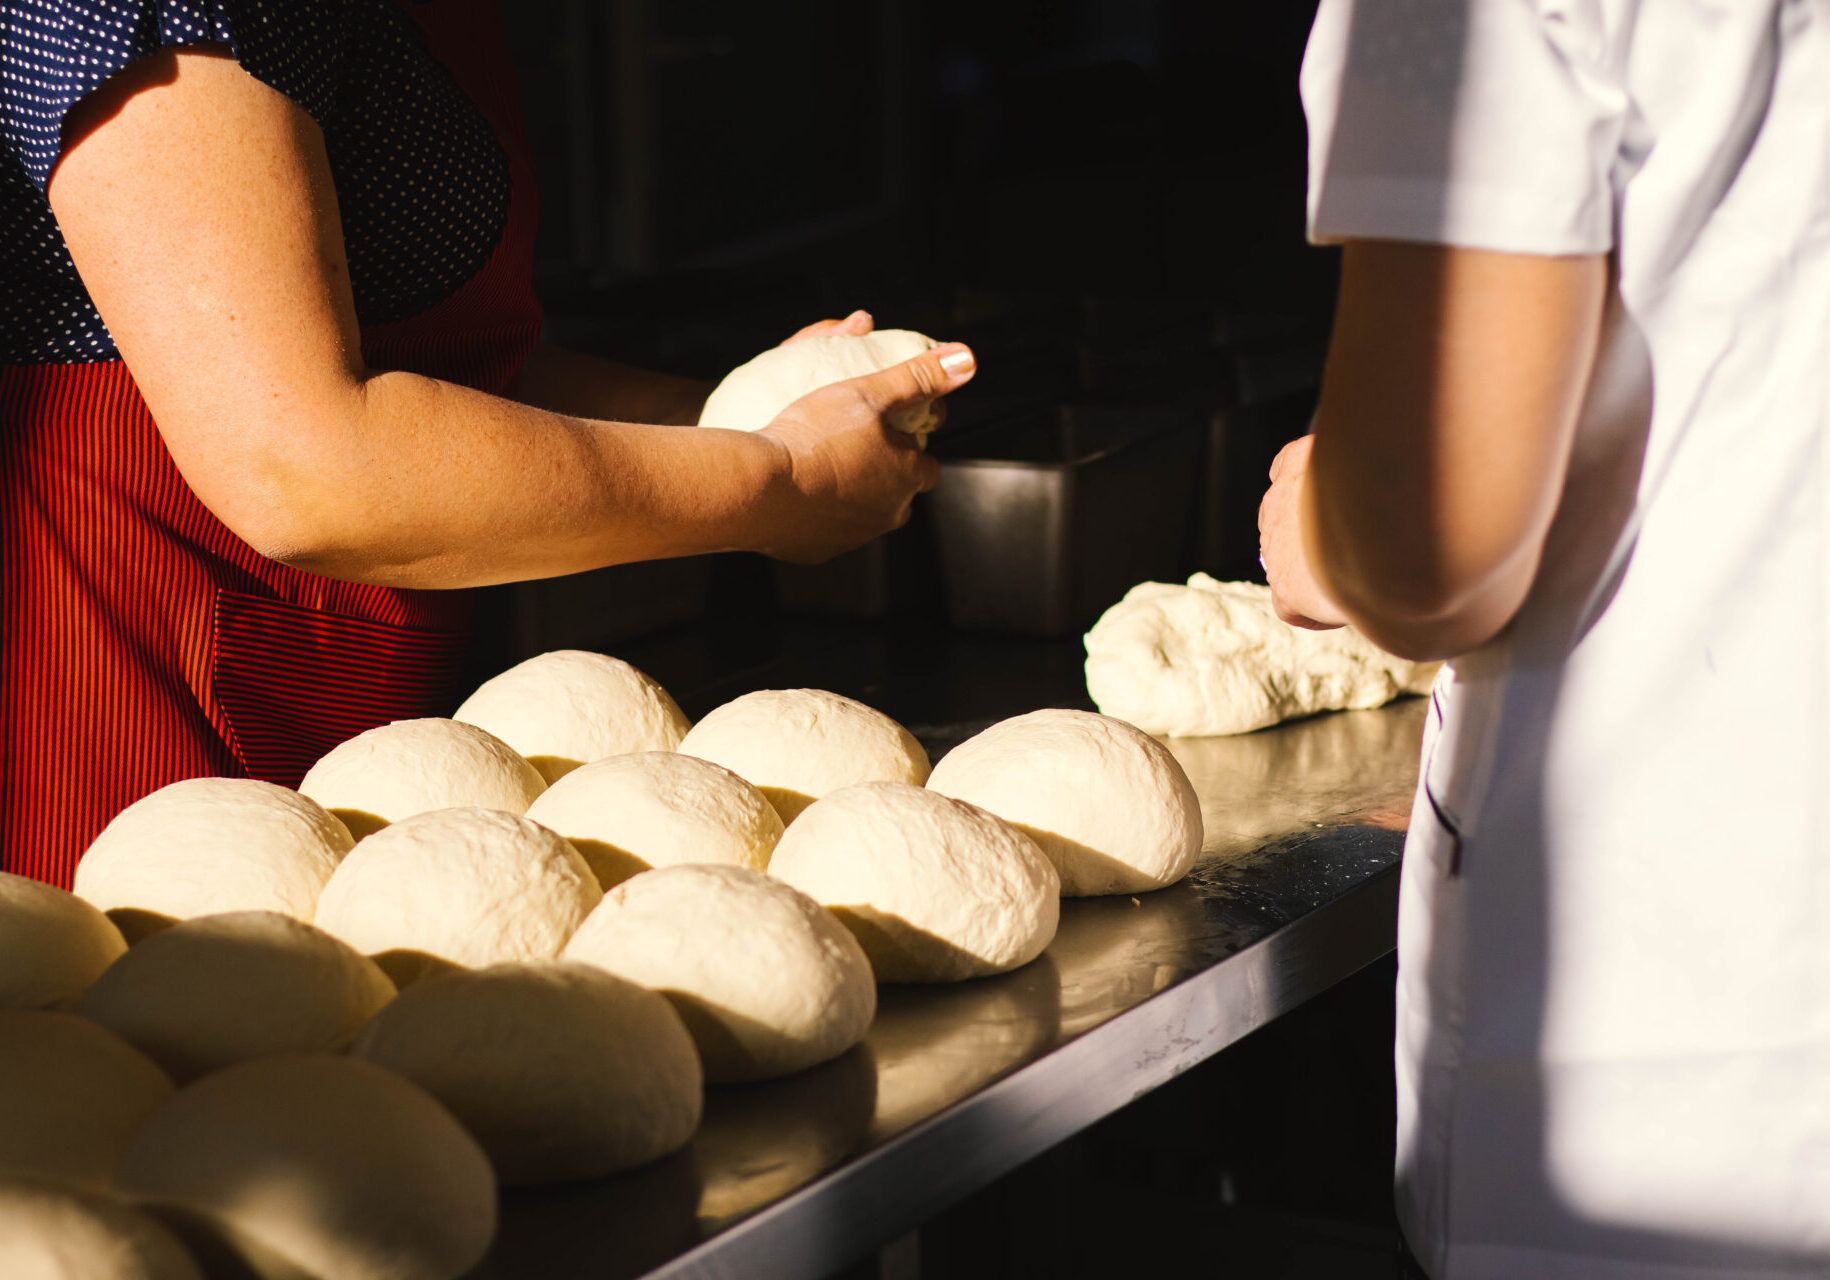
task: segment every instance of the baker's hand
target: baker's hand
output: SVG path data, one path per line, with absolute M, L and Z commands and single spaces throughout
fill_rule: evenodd
M 822 387 L 793 403 L 757 434 L 783 450 L 783 483 L 788 486 L 787 502 L 777 505 L 784 514 L 759 548 L 775 558 L 815 564 L 907 523 L 914 495 L 932 488 L 939 476 L 938 463 L 919 449 L 915 437 L 886 425 L 883 416 L 896 406 L 937 399 L 965 384 L 977 369 L 971 351 L 960 343 L 945 344 L 879 372 Z
M 1343 625 L 1348 621 L 1322 589 L 1312 571 L 1304 543 L 1301 513 L 1301 502 L 1314 436 L 1306 435 L 1285 445 L 1275 457 L 1270 470 L 1271 484 L 1260 504 L 1258 519 L 1261 555 L 1277 616 L 1290 625 L 1322 631 Z
M 870 313 L 861 309 L 854 311 L 842 319 L 824 319 L 805 326 L 777 345 L 784 346 L 808 337 L 839 335 L 862 336 L 873 332 L 874 320 Z

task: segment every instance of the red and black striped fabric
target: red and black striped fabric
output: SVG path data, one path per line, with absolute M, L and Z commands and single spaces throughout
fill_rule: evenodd
M 67 886 L 82 850 L 121 807 L 164 784 L 195 775 L 251 776 L 293 786 L 319 754 L 357 732 L 394 719 L 449 712 L 471 604 L 469 593 L 406 591 L 334 581 L 263 559 L 213 516 L 184 483 L 124 365 L 110 361 L 0 366 L 0 843 L 0 869 Z M 445 0 L 411 10 L 428 45 L 490 122 L 510 159 L 513 191 L 502 237 L 481 270 L 447 297 L 407 320 L 363 327 L 363 355 L 372 369 L 407 369 L 495 393 L 506 392 L 538 338 L 542 318 L 531 288 L 534 189 L 502 33 L 488 3 Z

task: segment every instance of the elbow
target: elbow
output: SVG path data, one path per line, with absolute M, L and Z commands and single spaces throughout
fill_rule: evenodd
M 1325 586 L 1348 619 L 1375 645 L 1401 658 L 1417 662 L 1447 660 L 1480 647 L 1502 631 L 1523 601 L 1525 583 L 1515 574 L 1495 573 L 1468 580 L 1409 569 L 1370 573 L 1361 565 L 1358 570 L 1331 576 Z

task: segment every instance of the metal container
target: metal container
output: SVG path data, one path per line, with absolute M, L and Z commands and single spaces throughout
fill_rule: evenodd
M 1196 500 L 1201 487 L 1209 411 L 1195 406 L 1063 405 L 1002 420 L 936 443 L 943 475 L 930 501 L 950 622 L 965 629 L 1057 636 L 1082 630 L 1136 582 L 1185 578 L 1194 552 Z

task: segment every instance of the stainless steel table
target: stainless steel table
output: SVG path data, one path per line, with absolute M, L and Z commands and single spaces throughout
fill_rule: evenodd
M 476 1280 L 619 1280 L 623 1277 L 816 1280 L 891 1242 L 940 1210 L 1388 953 L 1394 945 L 1397 872 L 1426 702 L 1412 698 L 1380 710 L 1323 716 L 1242 737 L 1171 742 L 1201 795 L 1207 835 L 1203 859 L 1184 882 L 1150 895 L 1064 901 L 1059 936 L 1040 959 L 1008 975 L 944 986 L 885 986 L 868 1041 L 835 1061 L 777 1082 L 709 1089 L 705 1122 L 688 1151 L 620 1178 L 508 1193 L 498 1242 Z M 935 755 L 989 722 L 912 726 Z

